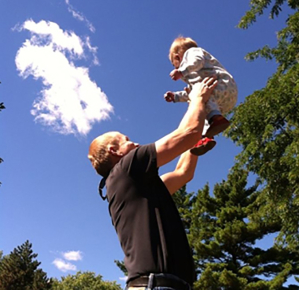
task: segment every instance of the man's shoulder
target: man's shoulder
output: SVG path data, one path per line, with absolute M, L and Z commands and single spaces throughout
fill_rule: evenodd
M 131 151 L 120 160 L 114 167 L 112 171 L 114 173 L 118 172 L 118 174 L 121 172 L 126 173 L 130 175 L 138 175 L 148 172 L 146 171 L 151 171 L 150 168 L 156 168 L 156 150 L 155 143 L 149 143 L 151 144 L 142 145 L 136 148 Z
M 155 143 L 149 143 L 151 144 L 141 145 L 138 147 L 129 152 L 128 154 L 121 159 L 121 161 L 126 159 L 130 159 L 135 157 L 133 156 L 141 157 L 147 155 L 154 155 L 156 154 Z

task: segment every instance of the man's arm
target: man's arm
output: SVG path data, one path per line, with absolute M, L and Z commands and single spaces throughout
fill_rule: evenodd
M 182 154 L 180 158 L 174 171 L 172 172 L 167 173 L 161 176 L 161 178 L 171 195 L 173 194 L 183 186 L 187 183 L 193 179 L 194 173 L 196 166 L 198 158 L 199 157 L 192 154 L 191 154 L 189 150 Z
M 189 149 L 192 148 L 201 137 L 202 132 L 205 118 L 205 103 L 209 98 L 213 90 L 217 86 L 217 81 L 213 78 L 206 78 L 200 83 L 196 83 L 193 88 L 189 96 L 190 100 L 189 105 L 187 111 L 179 125 L 178 128 L 171 133 L 157 141 L 155 143 L 157 155 L 157 166 L 159 167 L 171 161 Z

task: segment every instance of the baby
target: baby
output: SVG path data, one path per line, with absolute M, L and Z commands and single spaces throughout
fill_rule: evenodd
M 184 91 L 173 92 L 169 91 L 165 93 L 164 97 L 167 102 L 189 102 L 188 94 L 192 89 L 192 85 L 203 80 L 205 77 L 216 76 L 218 83 L 206 105 L 206 121 L 203 133 L 203 138 L 191 149 L 191 153 L 199 156 L 204 154 L 215 146 L 217 142 L 212 138 L 229 127 L 230 123 L 223 115 L 232 110 L 236 103 L 238 91 L 237 86 L 232 76 L 221 64 L 218 60 L 205 50 L 199 47 L 192 38 L 179 37 L 174 40 L 170 48 L 169 58 L 175 69 L 170 73 L 170 77 L 175 81 L 181 79 L 188 84 Z

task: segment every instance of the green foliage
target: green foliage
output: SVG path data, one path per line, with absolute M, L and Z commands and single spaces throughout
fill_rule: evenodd
M 299 251 L 290 249 L 281 245 L 273 245 L 267 249 L 261 249 L 254 244 L 269 234 L 277 233 L 281 230 L 282 220 L 273 207 L 269 206 L 259 179 L 252 187 L 247 188 L 248 172 L 235 166 L 229 175 L 227 180 L 215 185 L 214 191 L 212 196 L 207 185 L 195 195 L 187 194 L 184 188 L 174 195 L 182 218 L 186 220 L 188 238 L 193 251 L 196 268 L 199 278 L 194 285 L 194 289 L 230 289 L 234 290 L 265 289 L 299 289 L 297 286 L 289 287 L 282 286 L 290 276 L 299 275 Z
M 38 268 L 41 263 L 36 260 L 37 254 L 33 253 L 32 248 L 32 244 L 27 241 L 26 242 L 12 251 L 9 255 L 3 256 L 3 252 L 0 250 L 0 290 L 58 290 L 122 290 L 121 286 L 116 283 L 117 282 L 103 281 L 101 275 L 96 275 L 92 272 L 78 272 L 74 275 L 69 275 L 65 277 L 61 277 L 60 281 L 55 278 L 48 279 L 45 272 Z
M 123 261 L 115 260 L 114 261 L 115 263 L 118 267 L 124 274 L 126 277 L 128 274 L 128 272 L 125 266 Z
M 3 257 L 0 262 L 0 290 L 42 290 L 51 289 L 51 281 L 47 277 L 45 272 L 38 268 L 41 263 L 36 260 L 37 254 L 34 254 L 32 248 L 32 244 L 27 241 L 25 243 L 18 247 L 13 250 L 10 254 Z
M 279 65 L 278 72 L 282 73 L 294 65 L 298 63 L 299 57 L 299 15 L 298 11 L 299 7 L 299 0 L 288 0 L 288 6 L 295 11 L 294 14 L 290 15 L 286 21 L 286 27 L 277 33 L 277 47 L 271 48 L 267 45 L 262 48 L 250 53 L 246 57 L 247 60 L 253 60 L 259 57 L 262 57 L 270 60 L 275 59 Z M 272 2 L 274 2 L 270 12 L 270 18 L 274 18 L 274 16 L 278 16 L 282 10 L 282 6 L 286 0 L 278 0 L 274 1 L 270 0 L 253 0 L 250 2 L 251 8 L 241 20 L 238 25 L 239 28 L 247 29 L 252 23 L 256 21 L 256 17 L 263 14 L 264 10 L 269 7 Z
M 121 290 L 121 289 L 120 285 L 116 284 L 116 282 L 111 282 L 103 281 L 101 275 L 95 275 L 95 273 L 91 272 L 78 272 L 74 275 L 70 275 L 61 278 L 61 282 L 54 278 L 53 283 L 52 290 Z
M 192 220 L 191 219 L 191 210 L 192 206 L 196 199 L 194 198 L 192 192 L 191 194 L 186 192 L 186 186 L 184 186 L 176 192 L 173 196 L 174 201 L 176 204 L 178 208 L 179 213 L 185 229 L 188 235 Z
M 253 60 L 259 57 L 262 57 L 269 60 L 275 59 L 279 65 L 277 73 L 282 73 L 298 63 L 299 57 L 299 13 L 298 11 L 290 16 L 286 22 L 287 26 L 279 32 L 277 34 L 278 43 L 276 47 L 272 48 L 268 46 L 264 46 L 262 49 L 258 49 L 257 51 L 249 53 L 246 57 L 247 60 Z
M 250 10 L 246 12 L 245 16 L 243 17 L 242 18 L 238 26 L 239 27 L 245 29 L 246 29 L 257 20 L 257 16 L 258 16 L 262 15 L 267 8 L 272 4 L 272 6 L 270 10 L 270 19 L 273 19 L 274 17 L 279 15 L 279 14 L 282 10 L 281 6 L 287 1 L 285 0 L 274 0 L 276 1 L 268 0 L 251 0 L 250 3 Z M 297 9 L 299 6 L 299 1 L 297 0 L 287 0 L 288 4 L 291 9 Z
M 298 232 L 299 220 L 299 130 L 299 103 L 298 99 L 299 93 L 299 11 L 299 0 L 290 0 L 286 3 L 295 12 L 286 19 L 286 27 L 277 33 L 277 46 L 273 48 L 267 46 L 254 52 L 248 54 L 247 58 L 253 60 L 259 56 L 268 59 L 275 59 L 278 64 L 277 71 L 268 80 L 266 87 L 254 93 L 246 98 L 245 102 L 235 109 L 231 127 L 227 134 L 235 143 L 243 147 L 243 151 L 237 156 L 239 166 L 243 166 L 260 177 L 263 182 L 263 195 L 268 203 L 268 208 L 274 208 L 282 221 L 282 226 L 278 241 L 294 249 L 299 248 L 299 236 Z M 246 28 L 256 20 L 256 16 L 263 14 L 264 10 L 272 4 L 272 8 L 270 14 L 271 18 L 278 15 L 282 8 L 282 4 L 287 1 L 273 1 L 269 0 L 259 1 L 250 1 L 252 7 L 241 20 L 239 27 Z

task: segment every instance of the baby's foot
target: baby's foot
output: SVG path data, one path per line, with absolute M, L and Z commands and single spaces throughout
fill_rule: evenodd
M 199 156 L 203 155 L 210 150 L 216 145 L 216 141 L 214 139 L 206 137 L 204 137 L 191 149 L 190 150 L 191 153 L 195 155 Z
M 212 138 L 222 132 L 229 127 L 230 123 L 226 118 L 221 115 L 216 115 L 212 117 L 210 126 L 205 135 L 210 138 Z

